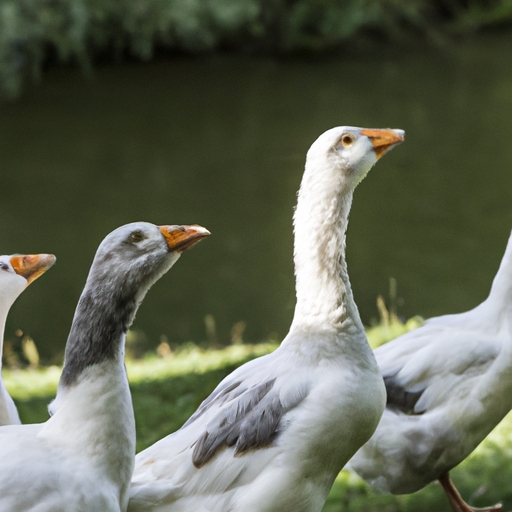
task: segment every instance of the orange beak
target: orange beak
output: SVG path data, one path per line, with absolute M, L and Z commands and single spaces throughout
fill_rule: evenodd
M 181 252 L 191 247 L 204 238 L 212 233 L 203 227 L 196 225 L 170 225 L 168 226 L 159 226 L 159 228 L 166 240 L 168 246 L 171 251 L 177 251 Z
M 27 286 L 47 271 L 56 261 L 56 257 L 51 254 L 38 254 L 34 255 L 15 255 L 10 258 L 10 263 L 17 274 L 23 277 L 27 280 Z
M 404 141 L 404 134 L 403 130 L 383 129 L 365 129 L 360 132 L 369 138 L 378 159 L 395 146 Z

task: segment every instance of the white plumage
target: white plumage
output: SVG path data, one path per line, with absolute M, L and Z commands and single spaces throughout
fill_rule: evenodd
M 50 406 L 51 418 L 43 424 L 0 426 L 0 511 L 16 512 L 125 512 L 128 500 L 127 492 L 133 468 L 135 449 L 135 423 L 124 363 L 124 342 L 126 330 L 132 323 L 135 313 L 146 292 L 177 260 L 182 250 L 209 234 L 203 227 L 157 226 L 141 222 L 122 226 L 108 235 L 98 249 L 76 311 L 66 347 L 65 362 L 55 401 Z
M 17 298 L 27 286 L 41 275 L 53 265 L 55 261 L 55 256 L 46 254 L 39 254 L 37 255 L 6 255 L 0 256 L 0 371 L 2 366 L 3 340 L 6 321 L 9 310 Z M 4 384 L 2 377 L 0 375 L 0 426 L 21 423 L 16 407 Z
M 448 476 L 448 472 L 468 456 L 512 408 L 512 235 L 487 299 L 477 307 L 465 313 L 444 316 L 430 319 L 423 326 L 376 349 L 375 355 L 385 381 L 388 394 L 388 402 L 379 426 L 370 441 L 360 449 L 348 465 L 376 488 L 397 494 L 415 492 L 434 480 L 440 479 L 454 509 L 459 512 L 467 512 L 474 510 L 462 501 Z M 502 510 L 499 505 L 484 510 Z
M 225 378 L 181 429 L 138 454 L 130 494 L 129 512 L 320 512 L 337 473 L 352 455 L 373 433 L 384 407 L 385 397 L 383 382 L 365 336 L 363 327 L 353 298 L 345 262 L 345 233 L 354 189 L 383 153 L 404 139 L 401 130 L 367 130 L 350 127 L 336 127 L 322 134 L 309 149 L 294 219 L 297 305 L 290 331 L 276 352 L 245 364 Z

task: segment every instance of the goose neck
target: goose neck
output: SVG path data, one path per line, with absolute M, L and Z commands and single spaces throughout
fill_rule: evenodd
M 487 302 L 491 304 L 494 311 L 501 315 L 505 314 L 507 318 L 512 319 L 512 234 L 511 235 L 497 273 L 493 281 Z M 512 326 L 512 320 L 511 321 L 511 328 Z
M 124 338 L 128 328 L 132 321 L 138 305 L 134 295 L 115 288 L 109 290 L 104 287 L 100 289 L 87 285 L 77 307 L 66 346 L 64 366 L 59 386 L 71 387 L 84 371 L 106 361 L 115 362 L 124 349 Z
M 6 316 L 7 316 L 2 310 L 0 313 L 0 371 L 2 367 L 3 348 L 4 342 L 4 337 L 6 321 Z
M 345 238 L 348 221 L 348 214 L 351 206 L 353 193 L 349 192 L 341 195 L 332 193 L 322 200 L 314 201 L 310 194 L 301 190 L 294 218 L 295 246 L 294 255 L 297 303 L 292 326 L 319 324 L 324 327 L 331 326 L 337 330 L 349 326 L 363 329 L 358 311 L 354 301 L 348 275 L 345 257 Z
M 5 297 L 1 297 L 0 300 L 0 370 L 2 366 L 3 345 L 4 343 L 4 336 L 7 317 L 10 309 L 15 299 L 13 300 L 10 298 Z
M 56 398 L 50 406 L 51 417 L 39 435 L 60 446 L 64 445 L 81 460 L 85 460 L 87 465 L 96 468 L 99 480 L 110 482 L 114 491 L 119 494 L 119 502 L 125 504 L 135 453 L 135 420 L 124 360 L 125 333 L 131 322 L 138 306 L 134 294 L 119 292 L 119 287 L 101 289 L 86 285 L 77 308 L 66 347 L 65 362 Z
M 19 424 L 21 423 L 16 407 L 4 384 L 2 377 L 0 376 L 0 426 L 4 425 Z M 2 368 L 2 361 L 4 338 L 5 327 L 7 315 L 10 305 L 11 304 L 2 304 L 0 307 L 0 373 Z

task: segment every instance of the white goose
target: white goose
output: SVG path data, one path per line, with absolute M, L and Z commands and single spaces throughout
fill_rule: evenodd
M 0 510 L 14 512 L 122 512 L 126 510 L 128 499 L 127 492 L 133 468 L 135 448 L 135 427 L 131 399 L 123 360 L 125 332 L 132 323 L 138 306 L 151 286 L 175 263 L 184 249 L 191 246 L 209 233 L 202 227 L 161 226 L 139 222 L 123 226 L 110 233 L 99 246 L 76 311 L 66 347 L 65 362 L 55 401 L 50 405 L 52 417 L 44 424 L 5 426 L 0 428 Z
M 37 255 L 13 255 L 9 256 L 5 255 L 0 256 L 0 372 L 2 365 L 2 358 L 5 326 L 8 313 L 11 307 L 17 298 L 28 285 L 39 277 L 55 263 L 55 256 L 47 254 L 39 254 Z M 21 423 L 16 407 L 4 384 L 3 380 L 0 375 L 0 426 Z
M 402 130 L 368 130 L 351 127 L 336 127 L 322 134 L 309 149 L 294 219 L 297 306 L 289 334 L 275 352 L 243 365 L 222 381 L 182 428 L 137 455 L 130 495 L 129 512 L 311 512 L 320 511 L 338 472 L 358 448 L 370 437 L 377 425 L 385 404 L 384 385 L 366 338 L 350 286 L 345 260 L 345 234 L 354 189 L 381 155 L 404 139 Z
M 512 408 L 512 235 L 487 299 L 477 307 L 465 313 L 444 316 L 430 319 L 423 326 L 376 349 L 375 354 L 385 382 L 388 396 L 386 409 L 375 433 L 348 465 L 375 488 L 396 494 L 413 493 L 436 479 L 441 483 L 455 512 L 471 512 L 475 510 L 501 511 L 501 505 L 475 509 L 465 503 L 451 481 L 448 472 L 466 458 Z

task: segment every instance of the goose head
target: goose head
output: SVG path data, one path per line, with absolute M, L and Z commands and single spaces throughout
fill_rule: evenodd
M 123 349 L 124 335 L 133 322 L 137 309 L 150 287 L 177 261 L 184 250 L 192 246 L 211 233 L 201 226 L 179 226 L 175 225 L 159 226 L 145 222 L 136 222 L 119 227 L 108 235 L 99 245 L 83 291 L 77 307 L 66 346 L 65 362 L 59 388 L 68 387 L 78 380 L 79 376 L 85 369 L 110 359 L 115 359 L 120 353 L 119 348 Z M 58 397 L 51 407 L 52 414 L 57 410 Z
M 0 297 L 5 307 L 9 308 L 26 287 L 47 271 L 56 261 L 55 255 L 49 254 L 36 254 L 34 255 L 6 255 L 0 256 Z
M 147 291 L 179 258 L 184 250 L 191 247 L 211 233 L 201 226 L 180 226 L 176 225 L 158 226 L 145 222 L 135 222 L 120 227 L 109 234 L 102 242 L 98 248 L 89 274 L 88 285 L 102 285 L 101 288 L 116 288 L 125 296 L 135 296 L 139 303 Z
M 332 190 L 343 191 L 353 190 L 367 174 L 373 166 L 385 153 L 404 140 L 404 131 L 397 129 L 369 129 L 346 126 L 341 126 L 330 129 L 319 136 L 309 149 L 306 160 L 306 171 L 311 170 L 312 172 L 306 172 L 304 177 L 310 182 L 320 184 Z

